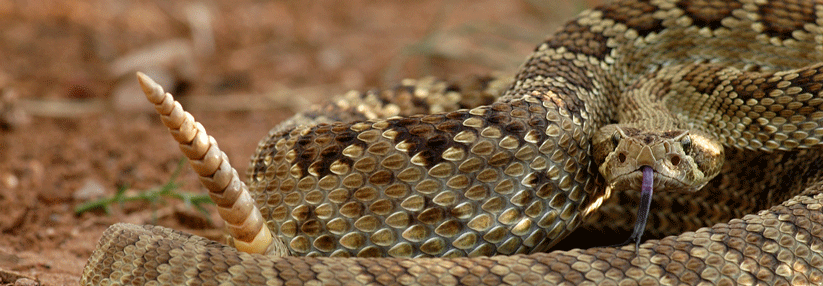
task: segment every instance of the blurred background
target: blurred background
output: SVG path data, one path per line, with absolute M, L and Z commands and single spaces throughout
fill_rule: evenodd
M 123 109 L 131 108 L 120 83 L 132 80 L 134 70 L 146 70 L 168 80 L 167 87 L 181 95 L 250 94 L 274 95 L 284 88 L 325 87 L 334 92 L 388 85 L 406 77 L 433 75 L 445 78 L 498 71 L 513 72 L 540 40 L 578 12 L 600 1 L 592 0 L 534 1 L 419 1 L 399 3 L 376 1 L 95 1 L 11 1 L 0 2 L 0 61 L 0 87 L 15 89 L 20 97 L 28 99 L 106 100 Z M 30 110 L 34 114 L 52 115 L 42 110 Z
M 0 284 L 28 279 L 49 285 L 74 284 L 103 229 L 114 222 L 153 223 L 181 229 L 218 239 L 221 225 L 191 208 L 185 201 L 113 203 L 82 213 L 75 212 L 78 205 L 123 194 L 134 195 L 168 185 L 182 155 L 140 92 L 133 73 L 144 70 L 171 92 L 207 127 L 242 175 L 258 141 L 275 124 L 310 105 L 346 91 L 390 86 L 401 79 L 428 76 L 457 80 L 476 75 L 513 74 L 538 43 L 579 12 L 603 1 L 593 0 L 337 1 L 240 1 L 0 0 L 0 203 L 5 213 L 0 219 Z M 197 177 L 184 165 L 173 189 L 193 193 L 201 192 Z

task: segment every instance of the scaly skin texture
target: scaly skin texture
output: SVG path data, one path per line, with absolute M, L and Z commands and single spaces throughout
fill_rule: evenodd
M 214 284 L 230 280 L 238 284 L 823 284 L 823 28 L 817 25 L 818 1 L 620 1 L 584 12 L 536 49 L 507 88 L 494 88 L 507 81 L 483 81 L 474 87 L 451 86 L 439 82 L 410 82 L 383 92 L 352 93 L 342 99 L 303 113 L 275 128 L 261 142 L 247 172 L 251 195 L 267 228 L 255 228 L 236 239 L 255 248 L 272 249 L 294 255 L 333 257 L 275 257 L 276 255 L 242 254 L 232 248 L 160 227 L 112 225 L 88 263 L 81 284 L 141 282 Z M 604 126 L 615 122 L 676 140 L 628 157 L 647 163 L 650 156 L 694 166 L 713 180 L 691 180 L 705 187 L 690 194 L 655 192 L 648 232 L 652 237 L 680 234 L 642 243 L 636 253 L 633 246 L 542 253 L 583 223 L 583 231 L 623 231 L 632 228 L 626 219 L 640 192 L 609 182 L 610 189 L 598 171 L 601 158 L 607 158 L 627 136 L 610 141 L 614 133 Z M 208 165 L 198 154 L 219 153 L 213 139 L 199 145 L 177 138 L 194 166 Z M 270 228 L 281 246 L 254 246 L 253 234 Z M 204 180 L 232 173 L 195 167 Z M 228 220 L 239 224 L 250 216 L 222 210 Z M 161 114 L 173 106 L 170 95 L 167 100 L 153 100 Z M 720 159 L 693 150 L 722 147 Z M 164 94 L 160 88 L 142 78 L 146 93 Z M 208 138 L 202 127 L 180 130 Z M 222 185 L 205 183 L 212 193 L 220 194 Z M 683 144 L 681 130 L 687 130 L 691 142 Z M 355 256 L 387 256 L 392 258 L 346 258 Z

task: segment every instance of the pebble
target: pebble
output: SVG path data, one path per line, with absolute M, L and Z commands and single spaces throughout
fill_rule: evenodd
M 94 179 L 87 179 L 82 186 L 73 193 L 73 198 L 78 201 L 87 201 L 101 197 L 105 195 L 105 190 L 103 186 L 99 182 Z
M 38 286 L 41 284 L 40 283 L 32 279 L 28 278 L 18 278 L 14 283 L 15 286 Z
M 19 179 L 13 174 L 9 173 L 5 173 L 0 176 L 0 180 L 2 180 L 3 186 L 7 189 L 14 189 L 18 187 L 19 185 Z

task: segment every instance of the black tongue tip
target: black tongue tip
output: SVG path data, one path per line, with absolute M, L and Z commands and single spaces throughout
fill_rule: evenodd
M 643 176 L 641 188 L 641 200 L 638 208 L 637 217 L 632 234 L 624 243 L 612 246 L 617 247 L 627 245 L 633 242 L 635 243 L 635 251 L 639 251 L 641 240 L 647 221 L 651 204 L 653 192 L 653 169 L 649 166 L 642 166 L 641 169 L 643 173 Z

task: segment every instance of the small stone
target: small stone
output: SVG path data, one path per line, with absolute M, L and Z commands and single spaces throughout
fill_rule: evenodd
M 15 286 L 38 286 L 41 284 L 40 283 L 32 279 L 28 278 L 18 278 L 14 283 Z
M 13 174 L 9 173 L 5 173 L 5 174 L 0 175 L 0 181 L 2 181 L 3 186 L 8 189 L 14 189 L 18 187 L 19 185 L 19 179 Z
M 11 88 L 0 88 L 0 128 L 5 129 L 11 129 L 20 128 L 30 124 L 31 122 L 31 117 L 27 112 L 22 109 L 18 103 L 19 95 Z
M 84 183 L 82 187 L 77 190 L 73 193 L 73 198 L 78 201 L 88 201 L 94 199 L 99 198 L 105 195 L 105 191 L 103 186 L 97 181 L 93 179 L 87 179 Z
M 33 278 L 14 271 L 6 270 L 0 268 L 0 284 L 4 285 L 27 286 L 38 286 L 41 284 L 37 280 Z M 12 280 L 15 283 L 11 284 Z

